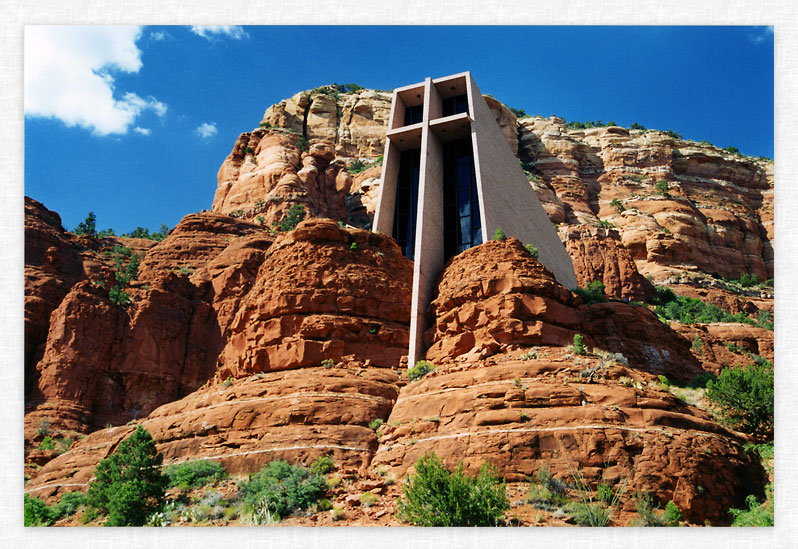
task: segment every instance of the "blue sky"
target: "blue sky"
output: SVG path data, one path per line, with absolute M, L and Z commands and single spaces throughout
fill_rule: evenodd
M 65 227 L 72 230 L 91 210 L 97 214 L 98 227 L 124 232 L 141 225 L 155 230 L 162 222 L 172 227 L 186 214 L 211 207 L 218 169 L 240 133 L 256 128 L 266 107 L 299 91 L 334 82 L 388 89 L 470 69 L 481 91 L 530 114 L 557 115 L 569 120 L 612 120 L 624 126 L 636 121 L 652 129 L 673 129 L 689 139 L 706 140 L 720 147 L 735 146 L 746 155 L 774 157 L 774 53 L 771 27 L 412 27 L 165 27 L 141 27 L 26 27 L 25 49 L 25 193 L 61 214 Z

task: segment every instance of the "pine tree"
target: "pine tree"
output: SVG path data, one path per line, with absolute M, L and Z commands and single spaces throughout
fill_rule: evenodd
M 131 436 L 119 444 L 118 449 L 109 457 L 100 461 L 95 470 L 95 480 L 90 483 L 87 495 L 87 505 L 110 515 L 105 526 L 139 526 L 144 524 L 148 515 L 160 507 L 169 478 L 161 473 L 160 466 L 164 458 L 156 449 L 155 444 L 149 432 L 139 425 Z

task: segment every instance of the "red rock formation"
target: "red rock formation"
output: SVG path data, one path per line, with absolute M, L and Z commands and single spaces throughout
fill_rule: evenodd
M 577 306 L 579 302 L 569 291 L 562 287 L 544 267 L 529 255 L 517 239 L 509 238 L 504 241 L 491 241 L 465 251 L 454 258 L 442 273 L 437 296 L 430 306 L 430 313 L 436 321 L 426 335 L 431 345 L 426 357 L 434 362 L 483 358 L 502 351 L 532 345 L 565 346 L 571 344 L 576 333 L 583 334 L 585 345 L 623 354 L 637 367 L 656 374 L 666 374 L 669 378 L 688 381 L 701 371 L 698 363 L 689 353 L 690 343 L 665 326 L 647 308 L 619 303 L 608 303 Z
M 543 207 L 554 223 L 595 226 L 601 221 L 613 223 L 619 230 L 622 244 L 629 250 L 641 273 L 652 276 L 659 282 L 683 270 L 719 273 L 728 278 L 737 278 L 743 273 L 755 274 L 764 280 L 773 276 L 773 162 L 734 155 L 703 143 L 682 140 L 656 130 L 630 130 L 616 126 L 571 131 L 560 118 L 525 117 L 520 120 L 502 104 L 491 97 L 485 97 L 510 147 L 522 160 Z M 316 143 L 325 143 L 338 157 L 372 159 L 381 154 L 389 103 L 388 95 L 368 90 L 338 95 L 317 90 L 303 92 L 268 109 L 262 124 L 293 131 Z M 236 195 L 236 205 L 248 213 L 260 193 L 252 183 L 256 178 L 223 166 L 215 209 L 221 193 Z M 362 189 L 355 187 L 346 201 L 360 226 L 366 226 L 359 208 L 365 205 L 366 213 L 373 216 L 374 184 Z M 661 179 L 670 183 L 669 198 L 659 196 L 654 184 Z M 341 187 L 328 176 L 323 188 Z M 257 171 L 252 165 L 242 172 Z
M 226 346 L 220 356 L 219 378 L 246 376 L 256 372 L 289 369 L 320 364 L 325 359 L 338 360 L 348 354 L 381 366 L 396 366 L 407 351 L 412 269 L 412 263 L 402 256 L 398 246 L 391 238 L 357 229 L 345 229 L 328 220 L 311 220 L 302 223 L 293 231 L 279 238 L 269 250 L 258 273 L 256 283 L 241 303 L 230 327 Z
M 313 367 L 299 370 L 264 373 L 244 379 L 217 384 L 201 389 L 182 399 L 160 407 L 139 423 L 151 433 L 166 465 L 196 459 L 213 459 L 219 461 L 229 473 L 250 473 L 258 470 L 267 462 L 279 458 L 308 464 L 321 455 L 332 454 L 339 469 L 361 469 L 368 464 L 377 448 L 377 439 L 367 423 L 377 418 L 387 418 L 398 393 L 398 372 L 348 359 L 329 368 Z M 26 493 L 54 501 L 65 491 L 85 490 L 97 463 L 110 454 L 136 426 L 121 426 L 95 432 L 43 467 L 36 477 L 26 485 Z
M 343 163 L 334 161 L 334 150 L 328 142 L 314 142 L 308 146 L 306 138 L 291 134 L 284 134 L 276 130 L 258 130 L 242 134 L 220 169 L 218 176 L 219 185 L 217 189 L 212 208 L 214 212 L 236 215 L 271 226 L 282 219 L 293 204 L 303 205 L 308 216 L 324 217 L 346 222 L 348 215 L 344 201 L 352 178 L 342 171 Z
M 609 297 L 634 301 L 645 302 L 656 293 L 652 284 L 638 272 L 636 266 L 629 253 L 621 243 L 618 232 L 612 229 L 594 228 L 579 228 L 572 230 L 568 230 L 564 240 L 565 247 L 572 259 L 576 276 L 580 287 L 584 287 L 596 280 L 601 281 L 605 286 L 605 294 Z
M 466 472 L 474 475 L 485 460 L 491 463 L 509 480 L 523 481 L 545 465 L 556 475 L 568 479 L 578 469 L 588 483 L 627 483 L 622 506 L 628 511 L 634 511 L 633 492 L 648 491 L 663 503 L 672 499 L 691 523 L 729 524 L 728 507 L 742 505 L 747 493 L 761 494 L 767 476 L 756 458 L 743 451 L 744 438 L 715 424 L 707 413 L 686 405 L 670 393 L 661 389 L 653 376 L 620 365 L 600 356 L 575 357 L 559 349 L 539 348 L 535 359 L 519 352 L 461 364 L 436 364 L 436 371 L 403 388 L 386 424 L 379 429 L 380 446 L 372 464 L 402 475 L 426 452 L 434 451 L 451 468 L 461 461 Z
M 724 368 L 736 366 L 744 366 L 753 362 L 756 354 L 772 362 L 774 361 L 774 331 L 744 324 L 724 323 L 685 325 L 675 321 L 670 323 L 671 327 L 686 339 L 692 342 L 692 353 L 701 363 L 703 369 L 717 375 Z

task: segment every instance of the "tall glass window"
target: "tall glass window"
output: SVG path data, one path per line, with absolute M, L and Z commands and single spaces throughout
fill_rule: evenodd
M 404 255 L 410 259 L 414 259 L 415 235 L 418 200 L 418 192 L 420 168 L 420 149 L 406 150 L 401 152 L 397 186 L 394 219 L 393 235 L 402 250 Z
M 444 144 L 444 252 L 447 260 L 453 256 L 483 241 L 471 141 L 470 137 Z
M 468 103 L 466 94 L 464 94 L 442 99 L 442 116 L 445 117 L 460 113 L 468 113 Z

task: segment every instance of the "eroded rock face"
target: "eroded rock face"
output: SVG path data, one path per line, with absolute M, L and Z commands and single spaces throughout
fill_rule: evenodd
M 561 234 L 565 239 L 570 227 L 610 223 L 618 229 L 622 246 L 628 250 L 641 274 L 651 276 L 659 283 L 681 271 L 713 273 L 736 279 L 743 273 L 755 274 L 763 280 L 773 277 L 773 162 L 734 155 L 707 144 L 681 140 L 657 130 L 631 130 L 617 126 L 570 131 L 561 118 L 526 117 L 519 119 L 502 103 L 486 95 L 486 99 L 511 149 L 518 155 L 545 210 L 553 222 L 563 224 Z M 354 158 L 373 161 L 382 151 L 391 95 L 367 90 L 337 95 L 314 90 L 300 93 L 267 109 L 262 124 L 279 129 L 268 132 L 292 131 L 314 144 L 324 144 L 343 164 Z M 239 168 L 245 155 L 232 154 L 222 167 L 214 210 L 228 213 L 242 208 L 244 215 L 258 215 L 255 200 L 280 196 L 283 200 L 260 207 L 270 224 L 293 203 L 310 202 L 289 173 L 292 167 L 301 168 L 300 157 L 288 149 L 256 159 L 260 167 Z M 378 171 L 365 185 L 349 186 L 339 176 L 319 168 L 324 177 L 304 186 L 338 191 L 344 198 L 346 211 L 338 210 L 323 215 L 368 227 L 373 215 L 379 181 Z M 275 176 L 257 179 L 275 154 L 290 159 L 279 168 L 286 192 L 270 194 Z M 588 240 L 574 259 L 602 255 Z M 669 183 L 668 196 L 662 196 L 655 187 L 658 180 Z M 253 147 L 250 134 L 243 134 L 237 148 Z
M 153 437 L 166 465 L 197 459 L 213 459 L 220 462 L 229 473 L 249 473 L 259 470 L 265 463 L 277 459 L 309 464 L 320 455 L 331 454 L 340 470 L 362 470 L 370 461 L 377 448 L 377 438 L 368 423 L 377 418 L 387 418 L 398 393 L 398 373 L 392 369 L 366 365 L 348 358 L 329 368 L 317 367 L 267 373 L 205 387 L 184 398 L 158 408 L 140 423 Z M 26 493 L 55 502 L 64 491 L 85 490 L 98 462 L 109 455 L 136 427 L 125 425 L 92 433 L 67 452 L 46 464 L 26 488 Z
M 149 287 L 133 293 L 134 305 L 127 311 L 109 301 L 108 291 L 85 280 L 73 287 L 51 317 L 51 323 L 43 358 L 37 363 L 38 384 L 27 397 L 27 406 L 35 408 L 35 414 L 28 414 L 30 422 L 45 415 L 58 422 L 82 423 L 84 432 L 108 423 L 117 424 L 145 415 L 161 404 L 172 401 L 195 390 L 213 373 L 218 346 L 214 349 L 212 334 L 215 320 L 212 308 L 198 298 L 200 294 L 185 278 L 169 273 L 150 280 Z
M 627 483 L 622 503 L 625 510 L 634 511 L 633 492 L 648 491 L 660 501 L 673 500 L 691 523 L 729 524 L 728 507 L 740 505 L 748 493 L 761 494 L 767 477 L 757 459 L 743 450 L 744 438 L 715 424 L 705 412 L 684 404 L 672 394 L 661 389 L 653 376 L 595 356 L 579 357 L 578 362 L 561 349 L 538 348 L 535 358 L 520 359 L 521 352 L 458 364 L 437 364 L 436 371 L 402 388 L 388 422 L 379 429 L 380 443 L 373 466 L 387 468 L 401 476 L 425 453 L 434 451 L 451 468 L 461 461 L 466 472 L 473 475 L 486 460 L 509 480 L 525 480 L 543 466 L 566 480 L 578 469 L 588 483 Z
M 384 367 L 396 366 L 407 351 L 412 277 L 412 263 L 402 256 L 398 245 L 387 237 L 357 229 L 345 229 L 328 220 L 311 220 L 302 223 L 293 231 L 279 238 L 269 250 L 257 275 L 257 281 L 241 303 L 230 327 L 226 346 L 220 356 L 219 377 L 241 377 L 260 372 L 290 369 L 320 364 L 325 359 L 340 360 L 342 356 L 351 355 Z
M 689 342 L 661 323 L 652 312 L 645 308 L 616 302 L 586 305 L 558 283 L 549 271 L 529 255 L 518 239 L 508 238 L 504 241 L 490 241 L 459 254 L 447 266 L 442 274 L 437 296 L 429 308 L 435 322 L 426 335 L 431 345 L 426 356 L 432 362 L 476 359 L 523 346 L 541 345 L 562 347 L 571 344 L 576 333 L 583 335 L 585 345 L 623 354 L 638 368 L 674 379 L 689 381 L 701 371 L 699 363 L 689 353 Z
M 594 228 L 579 228 L 568 231 L 564 239 L 565 247 L 572 259 L 579 287 L 584 287 L 597 280 L 605 284 L 605 294 L 609 297 L 634 301 L 645 302 L 656 293 L 652 284 L 640 274 L 627 249 L 622 245 L 618 232 L 612 229 Z
M 772 163 L 731 154 L 708 145 L 675 139 L 664 132 L 627 130 L 619 127 L 594 128 L 570 132 L 562 119 L 525 118 L 520 121 L 520 158 L 542 178 L 536 186 L 551 189 L 562 202 L 562 212 L 551 206 L 546 209 L 553 221 L 559 222 L 563 216 L 566 223 L 596 225 L 599 221 L 611 223 L 620 230 L 622 243 L 632 254 L 641 273 L 659 280 L 684 269 L 718 273 L 728 278 L 738 278 L 741 273 L 755 274 L 763 280 L 772 277 L 772 215 L 766 212 L 768 204 L 772 205 Z M 658 193 L 655 184 L 662 179 L 669 184 L 668 197 Z M 541 195 L 544 206 L 553 202 Z
M 26 196 L 25 201 L 25 351 L 26 387 L 36 379 L 32 368 L 41 357 L 40 347 L 46 342 L 50 315 L 75 283 L 85 277 L 83 259 L 62 226 L 58 214 L 47 209 L 40 203 Z
M 673 321 L 669 325 L 686 339 L 693 342 L 691 352 L 701 363 L 703 369 L 718 375 L 723 368 L 745 366 L 753 362 L 757 355 L 770 361 L 774 362 L 774 331 L 744 324 L 728 323 L 721 323 L 686 325 Z

